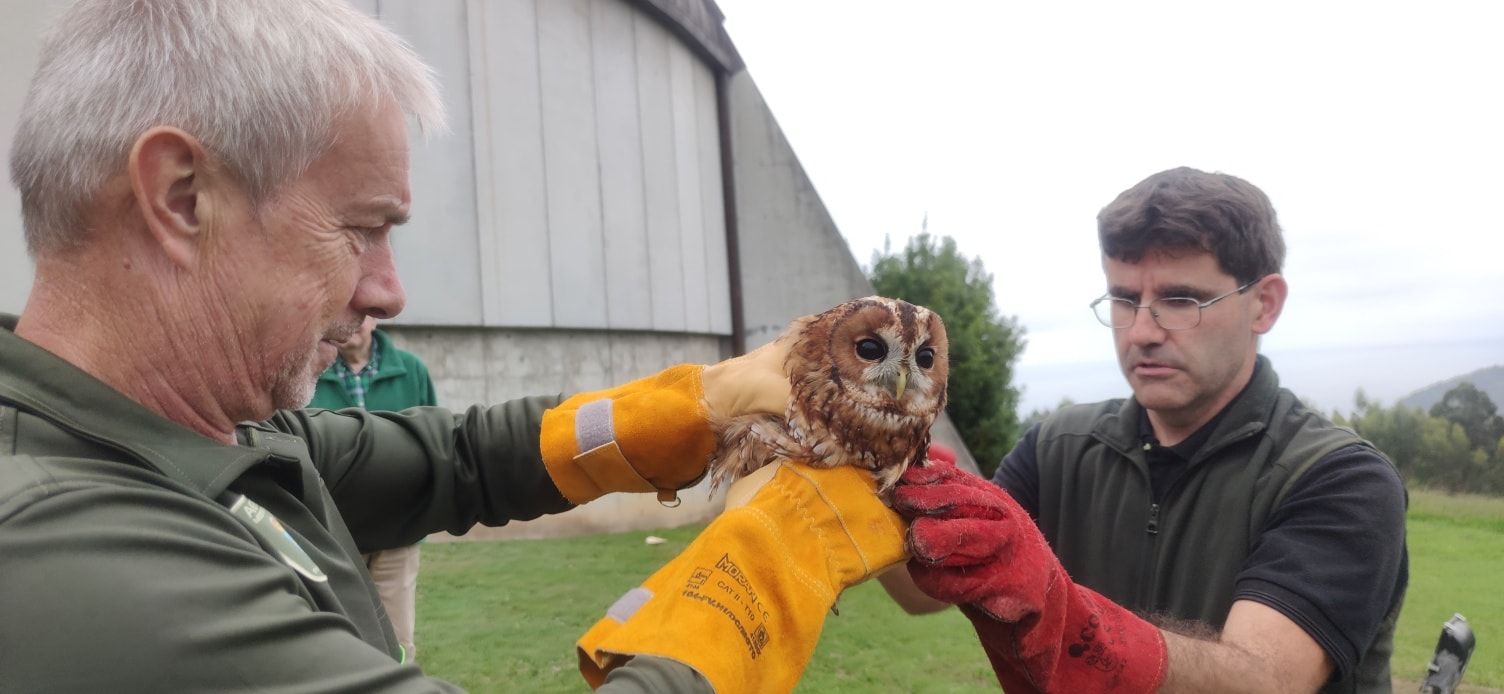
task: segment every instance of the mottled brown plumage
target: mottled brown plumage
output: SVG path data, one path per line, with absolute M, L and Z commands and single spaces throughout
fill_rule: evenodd
M 753 415 L 718 423 L 720 443 L 711 463 L 713 487 L 749 473 L 781 457 L 802 460 L 819 467 L 851 465 L 875 471 L 882 490 L 889 489 L 908 466 L 924 457 L 929 441 L 929 428 L 945 406 L 948 369 L 948 342 L 941 317 L 926 308 L 884 297 L 870 297 L 846 302 L 823 313 L 792 323 L 785 334 L 795 337 L 787 362 L 792 387 L 786 416 Z

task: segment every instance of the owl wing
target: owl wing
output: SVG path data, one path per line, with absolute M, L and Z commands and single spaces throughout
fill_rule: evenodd
M 784 417 L 768 414 L 759 414 L 732 418 L 718 423 L 719 441 L 709 465 L 712 491 L 722 484 L 744 476 L 780 458 L 801 458 L 804 447 L 789 435 Z

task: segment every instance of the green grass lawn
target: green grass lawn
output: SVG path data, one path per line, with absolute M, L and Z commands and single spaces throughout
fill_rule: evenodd
M 1465 683 L 1504 689 L 1504 499 L 1467 495 L 1452 496 L 1425 490 L 1411 491 L 1407 539 L 1410 553 L 1410 585 L 1401 615 L 1392 665 L 1395 676 L 1418 680 L 1436 645 L 1442 624 L 1458 611 L 1469 620 L 1478 642 L 1464 679 Z
M 643 543 L 646 532 L 567 539 L 425 544 L 419 594 L 419 656 L 426 671 L 477 692 L 585 692 L 577 671 L 573 642 L 620 595 L 679 552 L 698 531 L 698 527 L 654 532 L 669 542 L 652 547 Z M 1480 644 L 1466 675 L 1468 684 L 1504 688 L 1504 500 L 1412 491 L 1410 521 L 1411 585 L 1400 624 L 1393 664 L 1395 677 L 1413 682 L 1424 672 L 1443 622 L 1458 611 L 1470 620 Z M 821 641 L 798 692 L 996 692 L 998 686 L 967 622 L 953 610 L 920 618 L 905 615 L 874 581 L 848 591 L 839 602 L 839 614 L 829 617 Z M 1414 690 L 1409 683 L 1396 691 Z

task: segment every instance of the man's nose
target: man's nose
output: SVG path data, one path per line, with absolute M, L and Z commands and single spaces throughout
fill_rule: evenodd
M 1157 323 L 1152 313 L 1152 308 L 1144 307 L 1136 311 L 1132 323 L 1124 330 L 1129 343 L 1137 345 L 1157 344 L 1164 341 L 1167 332 Z
M 405 306 L 405 293 L 397 273 L 392 247 L 385 238 L 379 243 L 372 244 L 361 257 L 361 276 L 352 299 L 352 308 L 361 313 L 381 319 L 389 319 L 399 314 Z

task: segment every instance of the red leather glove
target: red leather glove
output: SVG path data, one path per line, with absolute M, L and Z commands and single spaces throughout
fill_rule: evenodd
M 1167 669 L 1167 653 L 1163 636 L 1157 628 L 1095 592 L 1073 583 L 1026 512 L 1006 492 L 989 482 L 933 458 L 924 465 L 909 468 L 894 489 L 893 508 L 911 521 L 908 543 L 912 557 L 908 567 L 916 585 L 931 597 L 958 605 L 973 624 L 1003 688 L 1009 692 L 1153 692 L 1160 686 Z

